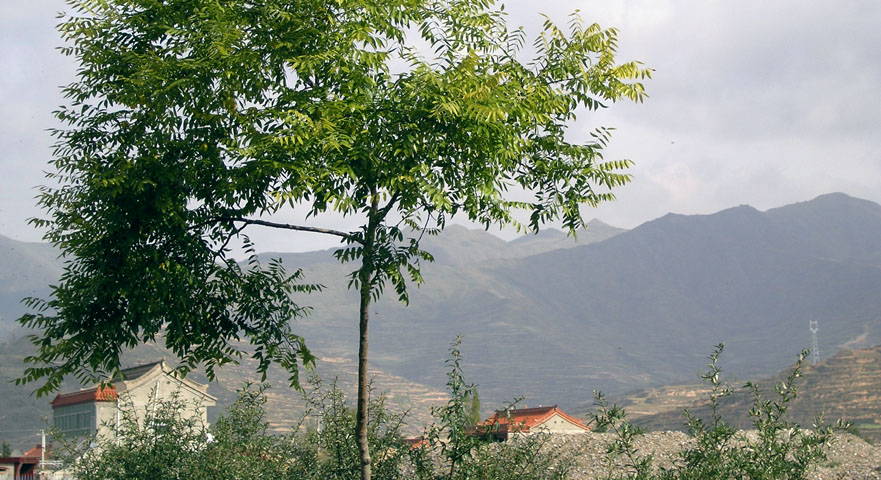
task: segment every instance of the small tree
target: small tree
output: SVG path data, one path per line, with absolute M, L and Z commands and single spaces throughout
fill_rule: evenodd
M 93 382 L 119 370 L 121 351 L 162 334 L 166 345 L 182 359 L 182 372 L 204 364 L 208 372 L 244 354 L 231 343 L 243 335 L 252 342 L 261 373 L 274 361 L 291 371 L 291 384 L 298 385 L 298 365 L 313 362 L 302 337 L 293 333 L 288 321 L 306 312 L 289 295 L 319 288 L 299 283 L 301 272 L 287 274 L 278 261 L 261 268 L 250 242 L 244 237 L 250 259 L 244 268 L 229 256 L 229 246 L 249 225 L 326 234 L 341 239 L 338 260 L 358 262 L 348 284 L 360 294 L 357 427 L 363 479 L 371 477 L 367 433 L 367 374 L 369 308 L 389 284 L 403 303 L 408 301 L 407 281 L 421 282 L 420 261 L 432 258 L 418 243 L 423 233 L 438 233 L 453 216 L 463 216 L 482 225 L 512 225 L 535 231 L 545 222 L 558 219 L 573 233 L 585 224 L 580 207 L 613 199 L 611 190 L 628 182 L 628 161 L 604 161 L 602 153 L 610 132 L 602 127 L 585 140 L 572 141 L 566 131 L 578 109 L 596 110 L 624 97 L 639 102 L 645 97 L 640 81 L 651 73 L 636 62 L 616 63 L 617 30 L 584 25 L 575 14 L 566 33 L 548 20 L 530 58 L 523 58 L 524 30 L 511 30 L 491 0 L 221 0 L 70 0 L 74 12 L 59 27 L 68 45 L 61 50 L 79 61 L 78 79 L 63 90 L 68 102 L 56 114 L 68 128 L 57 130 L 51 181 L 59 186 L 44 188 L 39 200 L 50 218 L 32 220 L 65 255 L 65 270 L 50 300 L 28 299 L 38 313 L 23 316 L 22 323 L 41 332 L 32 339 L 39 349 L 21 381 L 45 380 L 41 394 L 57 388 L 66 374 Z M 305 208 L 311 220 L 325 211 L 362 220 L 360 228 L 344 232 L 313 225 L 284 224 L 263 219 L 287 206 Z M 406 36 L 417 34 L 433 53 L 426 58 Z M 528 191 L 532 200 L 509 199 L 509 188 Z M 521 224 L 513 212 L 523 210 L 529 219 Z
M 481 417 L 480 400 L 478 391 L 476 385 L 466 398 L 466 402 L 470 404 L 470 408 L 468 414 L 468 421 L 470 425 L 476 425 L 481 422 L 482 418 Z
M 644 432 L 627 421 L 624 410 L 617 406 L 609 406 L 602 394 L 595 392 L 597 411 L 592 417 L 597 427 L 612 434 L 612 440 L 607 446 L 608 480 L 707 480 L 711 479 L 804 480 L 810 470 L 826 458 L 825 449 L 833 442 L 833 432 L 847 430 L 848 424 L 840 420 L 833 425 L 824 423 L 820 414 L 810 431 L 784 418 L 790 404 L 798 395 L 798 381 L 808 351 L 804 350 L 799 354 L 797 362 L 785 380 L 774 386 L 774 400 L 765 399 L 757 384 L 749 382 L 744 386 L 752 395 L 752 406 L 748 412 L 756 433 L 755 438 L 734 428 L 723 420 L 719 412 L 722 400 L 735 392 L 722 378 L 718 360 L 724 349 L 724 344 L 718 344 L 709 358 L 708 370 L 700 377 L 712 387 L 708 398 L 709 418 L 703 419 L 685 410 L 686 426 L 695 443 L 682 450 L 671 468 L 656 469 L 651 455 L 639 455 L 635 440 Z

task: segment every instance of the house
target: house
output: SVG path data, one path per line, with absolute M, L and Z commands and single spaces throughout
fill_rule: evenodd
M 591 429 L 580 420 L 567 414 L 555 406 L 517 409 L 509 409 L 497 411 L 487 420 L 476 426 L 475 433 L 481 435 L 488 435 L 497 440 L 506 440 L 514 435 L 528 435 L 538 433 L 569 434 L 584 434 Z
M 39 467 L 42 457 L 42 449 L 41 445 L 37 445 L 17 457 L 0 457 L 0 480 L 10 480 L 22 478 L 30 478 L 39 472 Z
M 149 406 L 160 400 L 167 400 L 175 396 L 178 400 L 191 407 L 182 412 L 185 418 L 193 418 L 207 426 L 207 408 L 216 405 L 216 398 L 207 393 L 208 386 L 200 384 L 186 378 L 180 378 L 166 362 L 164 360 L 121 370 L 121 376 L 111 380 L 107 386 L 99 386 L 74 392 L 59 394 L 52 402 L 52 425 L 67 437 L 103 436 L 109 438 L 114 438 L 121 420 L 121 409 L 131 408 L 138 415 L 143 414 Z

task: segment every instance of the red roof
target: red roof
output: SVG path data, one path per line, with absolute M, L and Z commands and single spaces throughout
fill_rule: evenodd
M 0 457 L 0 463 L 29 464 L 38 463 L 42 457 L 42 446 L 38 444 L 17 457 Z
M 42 446 L 38 444 L 32 448 L 22 454 L 20 458 L 34 458 L 38 459 L 41 458 L 42 452 Z
M 501 434 L 511 432 L 515 432 L 528 433 L 530 429 L 541 425 L 546 421 L 555 415 L 559 415 L 570 423 L 586 431 L 591 429 L 580 420 L 565 413 L 555 405 L 548 407 L 542 407 L 518 409 L 514 409 L 498 411 L 491 417 L 478 426 L 482 427 L 497 428 L 496 433 Z
M 57 395 L 51 403 L 53 407 L 89 402 L 112 402 L 117 400 L 117 392 L 115 386 L 110 386 L 105 388 L 97 387 L 76 392 Z
M 428 440 L 423 436 L 418 437 L 410 438 L 405 438 L 404 441 L 405 444 L 409 445 L 411 450 L 423 447 L 428 445 Z

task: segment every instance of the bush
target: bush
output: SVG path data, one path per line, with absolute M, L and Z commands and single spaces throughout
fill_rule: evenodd
M 354 434 L 355 430 L 355 411 L 346 404 L 344 395 L 334 380 L 327 389 L 318 377 L 313 376 L 310 380 L 311 392 L 307 399 L 310 411 L 320 419 L 320 428 L 308 434 L 305 443 L 319 454 L 316 468 L 317 478 L 330 479 L 360 479 L 360 460 Z M 402 439 L 401 429 L 404 424 L 404 414 L 392 412 L 388 409 L 384 395 L 374 395 L 373 386 L 369 384 L 368 421 L 368 436 L 374 478 L 393 480 L 399 478 L 402 464 L 408 457 L 407 448 Z
M 177 398 L 159 400 L 139 412 L 132 408 L 123 408 L 119 438 L 95 438 L 62 445 L 70 472 L 78 480 L 119 480 L 135 478 L 147 480 L 190 480 L 198 478 L 243 480 L 266 479 L 358 479 L 360 471 L 354 436 L 354 412 L 345 404 L 343 395 L 335 381 L 327 388 L 314 376 L 310 381 L 312 389 L 306 399 L 311 412 L 321 417 L 321 431 L 296 428 L 290 435 L 273 435 L 268 432 L 265 411 L 267 385 L 245 385 L 227 412 L 209 429 L 184 413 L 189 407 Z M 409 455 L 399 434 L 404 415 L 388 412 L 384 397 L 371 395 L 369 432 L 376 478 L 393 480 L 400 478 L 401 464 Z
M 609 406 L 601 394 L 595 391 L 598 409 L 593 419 L 597 426 L 613 433 L 614 440 L 608 446 L 607 454 L 611 464 L 615 459 L 622 466 L 621 471 L 610 474 L 609 478 L 637 480 L 693 480 L 716 479 L 789 480 L 805 479 L 808 471 L 825 458 L 824 448 L 832 441 L 832 433 L 846 429 L 848 425 L 840 421 L 834 426 L 826 425 L 819 416 L 810 431 L 784 419 L 790 402 L 796 398 L 798 391 L 797 380 L 800 376 L 807 350 L 801 351 L 795 366 L 786 379 L 775 387 L 775 399 L 768 400 L 756 384 L 749 382 L 743 386 L 752 393 L 753 405 L 749 412 L 755 432 L 751 434 L 740 432 L 724 421 L 718 413 L 721 399 L 735 391 L 721 380 L 722 369 L 717 364 L 724 347 L 719 343 L 710 357 L 709 370 L 701 377 L 712 386 L 709 400 L 711 415 L 707 421 L 685 412 L 689 434 L 694 438 L 694 446 L 683 450 L 671 469 L 655 469 L 651 456 L 638 456 L 633 440 L 642 432 L 627 421 L 625 412 L 617 406 Z
M 152 479 L 182 479 L 191 478 L 190 473 L 199 462 L 201 455 L 208 445 L 207 430 L 193 418 L 183 415 L 185 405 L 176 397 L 143 408 L 142 421 L 138 421 L 138 412 L 133 408 L 121 408 L 121 419 L 117 438 L 108 437 L 85 439 L 69 443 L 62 437 L 55 435 L 55 441 L 61 445 L 72 474 L 78 479 L 124 480 L 133 478 Z
M 134 409 L 124 410 L 119 438 L 99 438 L 70 445 L 71 471 L 78 480 L 120 480 L 124 479 L 189 480 L 197 478 L 339 480 L 359 478 L 360 464 L 354 435 L 355 417 L 336 381 L 326 385 L 313 375 L 306 399 L 309 416 L 321 418 L 318 428 L 304 429 L 306 415 L 290 435 L 270 435 L 265 419 L 266 385 L 246 385 L 225 415 L 209 430 L 185 414 L 185 406 L 175 398 L 145 407 L 140 423 Z M 593 416 L 594 431 L 606 431 L 614 438 L 607 447 L 608 479 L 638 480 L 700 480 L 708 479 L 803 480 L 810 468 L 825 459 L 823 450 L 829 443 L 835 430 L 848 428 L 844 423 L 829 427 L 818 418 L 811 432 L 785 419 L 789 403 L 798 395 L 797 383 L 806 353 L 802 353 L 788 378 L 775 387 L 775 396 L 769 401 L 754 383 L 745 384 L 754 399 L 750 413 L 755 431 L 747 435 L 728 424 L 717 414 L 720 401 L 735 391 L 723 382 L 718 362 L 724 346 L 716 346 L 703 379 L 711 385 L 709 418 L 703 420 L 686 411 L 687 426 L 694 443 L 681 452 L 671 469 L 656 468 L 651 456 L 640 455 L 634 444 L 642 431 L 627 421 L 623 408 L 608 404 L 602 394 L 596 393 L 597 412 Z M 406 415 L 389 411 L 382 395 L 370 395 L 368 428 L 375 478 L 383 480 L 409 479 L 430 480 L 559 480 L 567 478 L 575 458 L 549 448 L 550 435 L 519 436 L 506 442 L 491 441 L 493 425 L 483 426 L 485 435 L 476 435 L 471 400 L 475 387 L 464 380 L 458 339 L 451 345 L 447 385 L 450 401 L 432 411 L 438 422 L 426 429 L 422 446 L 410 449 L 400 435 Z

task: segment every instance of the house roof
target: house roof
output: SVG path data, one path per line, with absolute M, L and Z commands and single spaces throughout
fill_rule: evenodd
M 120 380 L 119 376 L 113 378 L 114 382 L 121 380 L 127 381 L 132 381 L 140 377 L 154 369 L 157 365 L 164 366 L 165 362 L 164 359 L 162 360 L 146 364 L 139 365 L 121 370 L 120 372 L 122 376 Z
M 90 402 L 113 402 L 117 400 L 117 392 L 114 386 L 105 387 L 103 388 L 99 386 L 75 392 L 62 394 L 58 394 L 50 404 L 54 407 Z
M 34 458 L 38 459 L 41 458 L 42 452 L 42 446 L 38 444 L 32 448 L 22 454 L 20 458 Z
M 403 440 L 405 444 L 409 445 L 411 450 L 420 448 L 429 445 L 428 440 L 423 436 L 407 438 Z
M 510 409 L 497 411 L 488 419 L 478 426 L 486 428 L 498 428 L 497 433 L 507 433 L 512 431 L 526 433 L 531 429 L 541 425 L 554 416 L 558 415 L 569 423 L 586 431 L 591 429 L 580 420 L 567 414 L 558 408 L 557 405 L 547 407 L 541 407 L 517 409 Z
M 29 464 L 41 461 L 41 453 L 42 449 L 41 445 L 37 444 L 32 448 L 22 454 L 22 455 L 14 457 L 0 457 L 0 463 L 8 464 L 12 463 L 17 464 L 25 463 Z

